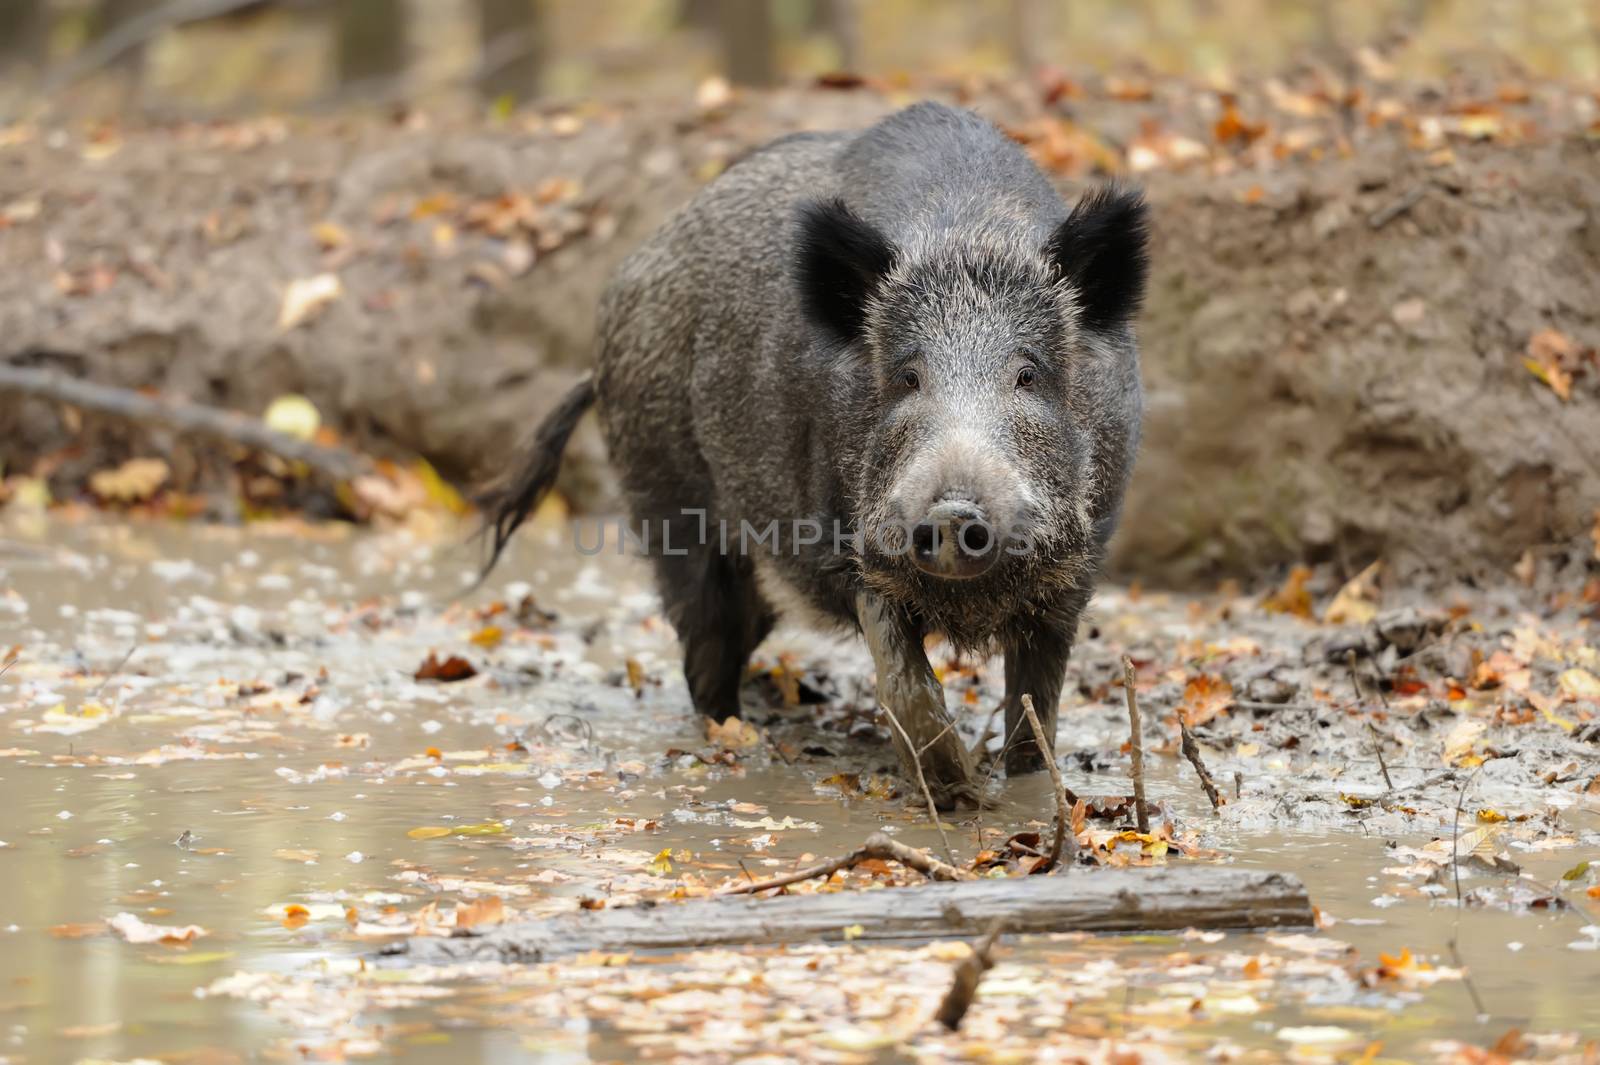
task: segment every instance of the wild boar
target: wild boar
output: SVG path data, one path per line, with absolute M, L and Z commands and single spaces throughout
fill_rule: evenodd
M 740 685 L 750 656 L 781 614 L 813 625 L 855 627 L 868 639 L 894 741 L 909 769 L 916 754 L 941 806 L 977 799 L 970 755 L 954 729 L 924 650 L 925 635 L 939 632 L 962 649 L 1005 653 L 1005 769 L 1013 773 L 1043 766 L 1019 699 L 1030 693 L 1051 740 L 1069 652 L 1121 505 L 1139 441 L 1142 399 L 1134 321 L 1146 285 L 1146 207 L 1139 193 L 1111 186 L 1086 191 L 1070 209 L 1026 154 L 996 127 L 969 111 L 923 102 L 861 131 L 791 134 L 732 165 L 622 263 L 599 302 L 597 368 L 541 425 L 526 457 L 490 499 L 491 567 L 513 532 L 553 484 L 563 447 L 582 413 L 598 404 L 610 457 L 619 472 L 634 529 L 643 530 L 665 609 L 681 640 L 690 695 L 698 712 L 717 719 L 740 713 Z

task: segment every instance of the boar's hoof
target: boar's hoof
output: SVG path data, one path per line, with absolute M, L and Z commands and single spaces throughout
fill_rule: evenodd
M 970 579 L 986 573 L 998 559 L 1000 554 L 997 536 L 975 504 L 965 501 L 946 500 L 936 503 L 911 532 L 912 562 L 924 573 L 944 579 Z

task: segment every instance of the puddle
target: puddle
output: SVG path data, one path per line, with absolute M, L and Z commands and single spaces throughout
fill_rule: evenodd
M 10 515 L 0 529 L 0 649 L 20 649 L 0 688 L 0 1061 L 159 1058 L 167 1062 L 384 1055 L 397 1060 L 754 1060 L 759 1053 L 840 1061 L 1111 1056 L 1125 1046 L 1149 1062 L 1229 1049 L 1270 1059 L 1449 1059 L 1453 1040 L 1539 1058 L 1579 1060 L 1599 1033 L 1600 927 L 1594 872 L 1561 877 L 1600 853 L 1600 800 L 1580 786 L 1597 750 L 1553 726 L 1525 725 L 1527 756 L 1487 760 L 1472 781 L 1462 830 L 1523 875 L 1466 869 L 1462 887 L 1483 903 L 1457 910 L 1454 881 L 1425 859 L 1450 842 L 1458 779 L 1387 801 L 1375 759 L 1314 735 L 1290 747 L 1271 737 L 1303 726 L 1236 710 L 1202 739 L 1231 804 L 1215 817 L 1176 752 L 1156 751 L 1150 793 L 1196 844 L 1231 862 L 1295 872 L 1332 925 L 1300 936 L 1043 937 L 1007 946 L 959 1037 L 926 1025 L 959 945 L 793 947 L 657 959 L 581 958 L 553 965 L 429 972 L 374 965 L 384 933 L 452 919 L 456 904 L 494 896 L 513 914 L 542 915 L 784 869 L 803 855 L 841 854 L 883 826 L 917 847 L 940 844 L 919 803 L 891 795 L 893 750 L 873 725 L 866 654 L 854 642 L 780 633 L 762 653 L 787 669 L 746 698 L 765 740 L 728 756 L 710 747 L 687 705 L 673 643 L 635 560 L 580 557 L 562 535 L 524 536 L 490 587 L 464 597 L 474 553 L 402 532 L 67 522 Z M 1062 710 L 1069 784 L 1087 797 L 1127 792 L 1121 693 L 1103 690 L 1118 654 L 1142 648 L 1154 683 L 1145 697 L 1152 720 L 1170 712 L 1182 689 L 1162 664 L 1215 659 L 1193 641 L 1256 640 L 1258 657 L 1317 635 L 1280 616 L 1226 619 L 1208 602 L 1107 591 L 1073 667 L 1081 705 Z M 1386 767 L 1401 789 L 1437 775 L 1455 722 L 1430 730 L 1395 709 L 1385 726 L 1400 744 Z M 990 849 L 1052 809 L 1044 775 L 1004 784 L 984 819 Z M 973 735 L 995 703 L 998 668 L 968 664 L 946 679 Z M 148 924 L 205 930 L 186 945 L 127 943 L 104 925 L 122 912 Z M 453 684 L 413 678 L 427 655 L 464 657 L 479 675 Z M 952 817 L 951 839 L 963 863 L 979 850 L 973 816 Z M 1577 783 L 1543 787 L 1540 776 L 1572 761 Z M 1302 701 L 1325 693 L 1329 674 L 1303 683 Z M 1454 978 L 1453 935 L 1471 982 Z M 1558 714 L 1593 712 L 1579 699 Z

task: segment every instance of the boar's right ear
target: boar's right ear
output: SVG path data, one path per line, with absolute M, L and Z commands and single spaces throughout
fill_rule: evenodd
M 800 210 L 796 272 L 800 298 L 808 318 L 840 343 L 851 343 L 863 334 L 866 304 L 882 278 L 895 265 L 895 250 L 877 229 L 854 213 L 840 198 L 806 204 Z
M 1076 289 L 1084 326 L 1095 331 L 1113 331 L 1125 325 L 1138 310 L 1144 294 L 1147 270 L 1147 212 L 1142 193 L 1112 185 L 1087 192 L 1052 236 L 1044 252 Z

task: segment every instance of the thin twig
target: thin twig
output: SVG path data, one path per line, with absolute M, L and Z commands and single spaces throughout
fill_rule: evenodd
M 1459 831 L 1461 814 L 1467 794 L 1486 762 L 1480 762 L 1462 786 L 1455 806 L 1452 835 L 1452 868 L 1457 906 L 1450 939 L 1448 944 L 1454 964 L 1462 973 L 1462 979 L 1473 1002 L 1477 1016 L 1482 1019 L 1488 1016 L 1481 998 L 1461 958 L 1459 950 L 1459 937 L 1460 921 L 1463 908 L 1463 897 L 1460 878 Z
M 348 480 L 371 469 L 367 459 L 341 448 L 330 448 L 278 432 L 259 419 L 241 413 L 189 402 L 169 395 L 152 396 L 128 389 L 93 383 L 50 370 L 14 365 L 0 360 L 0 393 L 14 393 L 52 400 L 97 413 L 119 417 L 137 423 L 158 425 L 184 434 L 215 439 L 273 454 L 300 463 L 335 480 Z
M 1134 667 L 1129 656 L 1123 655 L 1122 660 L 1124 674 L 1125 694 L 1131 729 L 1131 759 L 1137 826 L 1140 833 L 1149 834 L 1149 820 L 1145 792 L 1144 769 L 1141 720 L 1135 692 L 1136 684 Z
M 935 1017 L 948 1029 L 954 1031 L 958 1029 L 964 1017 L 974 1001 L 982 977 L 993 966 L 992 949 L 1004 929 L 1005 921 L 1003 917 L 995 920 L 982 940 L 972 945 L 971 953 L 960 961 L 954 968 L 952 984 L 940 1004 Z
M 129 649 L 119 662 L 108 671 L 101 681 L 89 695 L 87 699 L 94 700 L 111 680 L 126 666 L 138 649 L 139 645 L 135 642 Z
M 1180 710 L 1179 719 L 1181 735 L 1181 753 L 1195 768 L 1201 784 L 1215 812 L 1219 811 L 1223 802 L 1214 782 L 1201 757 L 1199 748 L 1185 714 Z
M 953 866 L 955 861 L 951 847 L 938 814 L 938 810 L 926 781 L 922 766 L 920 751 L 916 748 L 890 707 L 885 703 L 880 707 L 904 742 L 906 750 L 910 753 L 917 780 L 925 798 L 929 815 L 940 836 L 947 861 Z
M 895 840 L 880 831 L 869 836 L 860 848 L 842 857 L 830 859 L 765 880 L 739 884 L 719 890 L 718 895 L 752 894 L 818 877 L 829 877 L 843 869 L 851 868 L 869 859 L 897 861 L 933 880 L 955 881 L 968 879 L 967 873 Z
M 1426 185 L 1418 185 L 1408 190 L 1401 196 L 1369 214 L 1367 221 L 1371 229 L 1376 230 L 1380 229 L 1418 204 L 1428 191 Z
M 1020 700 L 1023 711 L 1032 728 L 1037 743 L 1054 786 L 1056 813 L 1055 833 L 1050 852 L 1043 866 L 1036 869 L 1036 873 L 1046 873 L 1058 865 L 1062 856 L 1066 839 L 1070 832 L 1071 816 L 1067 789 L 1062 779 L 1053 748 L 1036 713 L 1031 695 L 1023 693 Z M 946 1021 L 947 1025 L 953 1029 L 956 1025 Z M 959 1013 L 955 1019 L 959 1024 Z
M 1395 788 L 1382 750 L 1381 739 L 1375 727 L 1368 720 L 1367 727 L 1372 737 L 1375 751 L 1387 790 L 1392 792 Z

